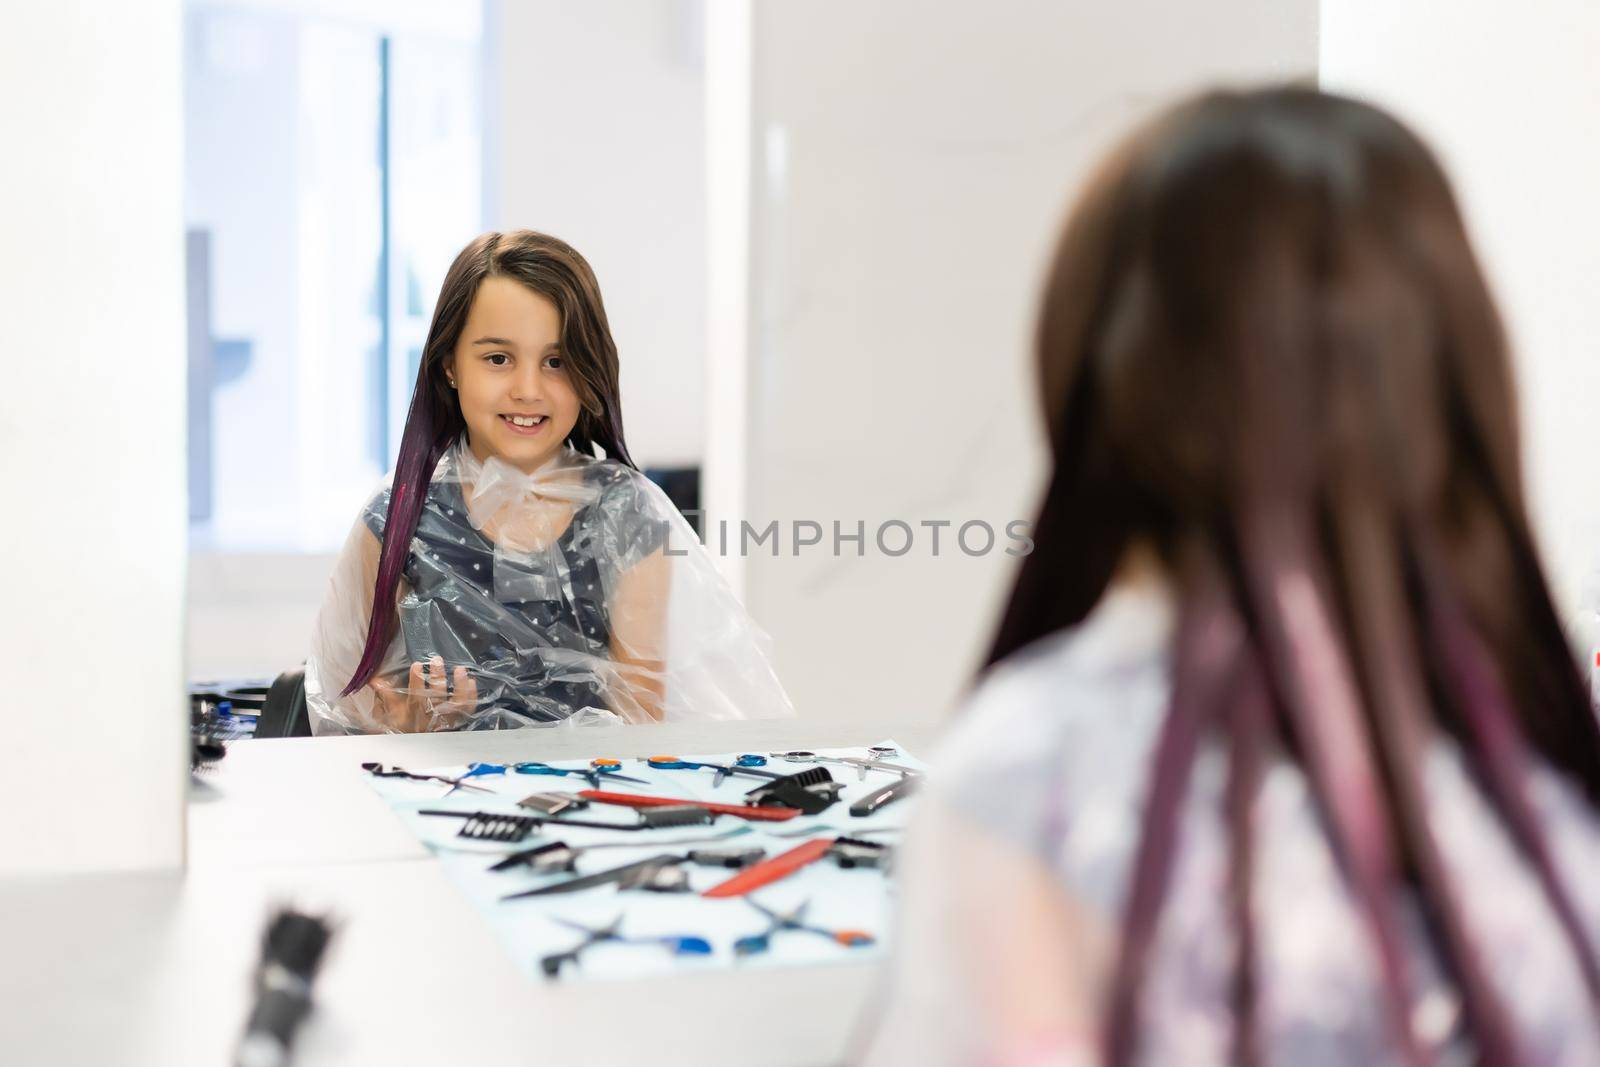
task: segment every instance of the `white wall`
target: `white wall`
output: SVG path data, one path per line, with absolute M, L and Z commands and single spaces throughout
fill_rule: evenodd
M 10 503 L 0 531 L 0 550 L 8 562 L 0 636 L 8 665 L 0 711 L 0 778 L 9 801 L 0 822 L 0 874 L 175 866 L 181 862 L 187 719 L 183 663 L 186 503 L 180 12 L 177 0 L 74 0 L 29 6 L 0 20 L 0 136 L 8 164 L 0 175 L 0 361 L 8 386 L 0 392 L 0 478 Z
M 620 354 L 625 421 L 630 450 L 641 465 L 697 464 L 702 460 L 705 415 L 706 239 L 703 91 L 699 0 L 510 0 L 490 7 L 484 31 L 499 61 L 485 122 L 497 174 L 488 184 L 499 200 L 489 207 L 492 226 L 544 230 L 569 241 L 588 259 L 597 273 Z
M 1457 187 L 1479 252 L 1498 296 L 1516 350 L 1528 491 L 1558 603 L 1569 617 L 1576 611 L 1586 579 L 1600 561 L 1600 65 L 1600 6 L 1589 0 L 1554 0 L 1534 6 L 1465 0 L 1443 5 L 1365 0 L 1321 0 L 1321 84 L 1327 89 L 1358 94 L 1393 110 L 1413 125 L 1439 152 Z
M 751 262 L 750 407 L 745 509 L 753 519 L 865 520 L 984 519 L 995 525 L 1031 516 L 1043 465 L 1027 353 L 1041 271 L 1069 201 L 1084 171 L 1133 119 L 1182 91 L 1213 82 L 1315 76 L 1316 0 L 1221 0 L 1203 5 L 1144 0 L 1116 4 L 822 0 L 805 4 L 757 3 L 752 31 L 754 179 Z M 872 708 L 925 717 L 944 711 L 972 676 L 1016 561 L 1000 553 L 974 559 L 949 550 L 947 530 L 939 559 L 923 548 L 898 559 L 810 554 L 747 561 L 747 603 L 774 635 L 779 669 L 804 716 L 849 718 Z
M 337 557 L 333 554 L 251 553 L 193 553 L 189 558 L 188 649 L 187 678 L 197 681 L 270 678 L 303 662 L 308 654 L 311 632 Z

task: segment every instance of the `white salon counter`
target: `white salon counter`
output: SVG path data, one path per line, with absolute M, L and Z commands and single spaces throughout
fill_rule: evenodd
M 582 1064 L 807 1065 L 841 1063 L 873 990 L 877 969 L 872 963 L 704 975 L 668 980 L 542 985 L 522 975 L 464 899 L 366 781 L 358 764 L 373 760 L 416 768 L 489 761 L 773 750 L 871 744 L 891 736 L 919 757 L 929 754 L 939 725 L 930 718 L 851 724 L 792 721 L 264 741 L 237 744 L 190 800 L 188 871 L 0 882 L 0 1062 L 17 1065 L 227 1065 L 250 1002 L 249 980 L 268 908 L 279 901 L 336 914 L 342 922 L 316 984 L 317 1011 L 301 1033 L 298 1065 L 439 1065 Z M 117 833 L 114 798 L 107 798 L 107 833 Z

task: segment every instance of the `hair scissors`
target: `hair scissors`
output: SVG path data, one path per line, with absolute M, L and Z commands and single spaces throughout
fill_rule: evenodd
M 646 761 L 650 767 L 658 769 L 712 769 L 716 772 L 713 779 L 713 786 L 719 786 L 731 773 L 766 779 L 777 779 L 784 776 L 774 772 L 756 769 L 766 765 L 768 758 L 755 754 L 738 755 L 731 764 L 718 764 L 685 760 L 676 756 L 651 756 Z
M 813 933 L 850 948 L 864 947 L 875 943 L 873 936 L 861 930 L 831 930 L 804 922 L 810 901 L 805 901 L 786 912 L 779 912 L 765 906 L 750 897 L 745 897 L 747 902 L 768 918 L 770 925 L 763 933 L 741 937 L 734 942 L 735 956 L 744 956 L 766 952 L 770 947 L 772 938 L 783 930 Z
M 442 775 L 410 772 L 397 766 L 386 768 L 380 763 L 374 762 L 361 763 L 361 768 L 376 777 L 387 778 L 398 778 L 419 781 L 431 781 L 447 784 L 450 788 L 443 795 L 447 796 L 459 789 L 473 790 L 490 793 L 494 791 L 485 787 L 469 784 L 464 779 L 482 774 L 497 773 L 493 771 L 476 771 L 471 768 L 485 766 L 481 764 L 471 765 L 467 773 L 456 778 Z M 498 773 L 504 773 L 502 766 Z
M 616 759 L 600 757 L 591 761 L 588 768 L 564 768 L 537 761 L 527 761 L 514 764 L 512 768 L 516 773 L 583 777 L 593 787 L 598 788 L 602 777 L 615 781 L 624 781 L 648 786 L 648 781 L 619 773 L 617 769 L 622 764 Z
M 570 964 L 577 965 L 582 953 L 597 944 L 608 942 L 662 946 L 676 956 L 691 955 L 709 955 L 713 951 L 710 943 L 702 937 L 686 935 L 674 935 L 643 937 L 625 937 L 620 930 L 624 915 L 620 914 L 604 926 L 594 927 L 553 916 L 553 921 L 583 934 L 585 938 L 569 950 L 544 956 L 540 962 L 542 971 L 549 978 L 558 978 L 564 965 Z
M 890 773 L 915 776 L 923 773 L 916 769 L 893 763 L 874 757 L 869 758 L 823 755 L 807 750 L 794 750 L 770 754 L 775 758 L 797 763 L 831 763 L 857 767 L 859 779 L 864 780 L 867 770 L 880 770 Z
M 474 762 L 469 764 L 466 772 L 455 779 L 454 783 L 444 796 L 449 796 L 458 789 L 469 788 L 483 789 L 492 792 L 480 786 L 467 786 L 465 780 L 469 778 L 498 775 L 503 776 L 506 772 L 506 765 L 481 762 Z

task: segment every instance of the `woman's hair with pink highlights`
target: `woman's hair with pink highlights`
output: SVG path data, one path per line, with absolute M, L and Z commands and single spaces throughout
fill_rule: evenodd
M 1085 619 L 1132 544 L 1155 547 L 1180 597 L 1171 705 L 1153 761 L 1105 1029 L 1110 1064 L 1135 1062 L 1140 1001 L 1198 749 L 1215 740 L 1229 754 L 1230 902 L 1241 948 L 1234 987 L 1238 1063 L 1258 1063 L 1252 813 L 1267 760 L 1288 757 L 1302 767 L 1354 902 L 1376 946 L 1394 1046 L 1405 1063 L 1427 1062 L 1410 1028 L 1407 967 L 1396 908 L 1400 887 L 1414 888 L 1462 1003 L 1480 1063 L 1527 1062 L 1459 902 L 1471 889 L 1453 880 L 1436 843 L 1422 773 L 1427 745 L 1440 734 L 1453 738 L 1543 890 L 1599 1003 L 1600 968 L 1574 907 L 1574 886 L 1561 884 L 1527 791 L 1525 768 L 1542 761 L 1600 804 L 1600 731 L 1547 590 L 1524 505 L 1513 385 L 1505 336 L 1442 167 L 1414 134 L 1380 109 L 1308 88 L 1204 94 L 1148 125 L 1108 161 L 1069 220 L 1046 283 L 1037 335 L 1038 373 L 1055 468 L 1035 526 L 1036 550 L 1023 562 L 988 660 L 992 664 L 1039 637 Z

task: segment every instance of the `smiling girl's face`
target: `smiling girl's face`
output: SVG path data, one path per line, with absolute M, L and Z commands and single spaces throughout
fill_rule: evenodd
M 493 455 L 529 474 L 558 453 L 575 426 L 581 405 L 561 352 L 561 318 L 553 301 L 508 277 L 493 274 L 480 283 L 457 343 L 451 367 L 447 367 L 467 427 L 469 448 L 481 462 Z

